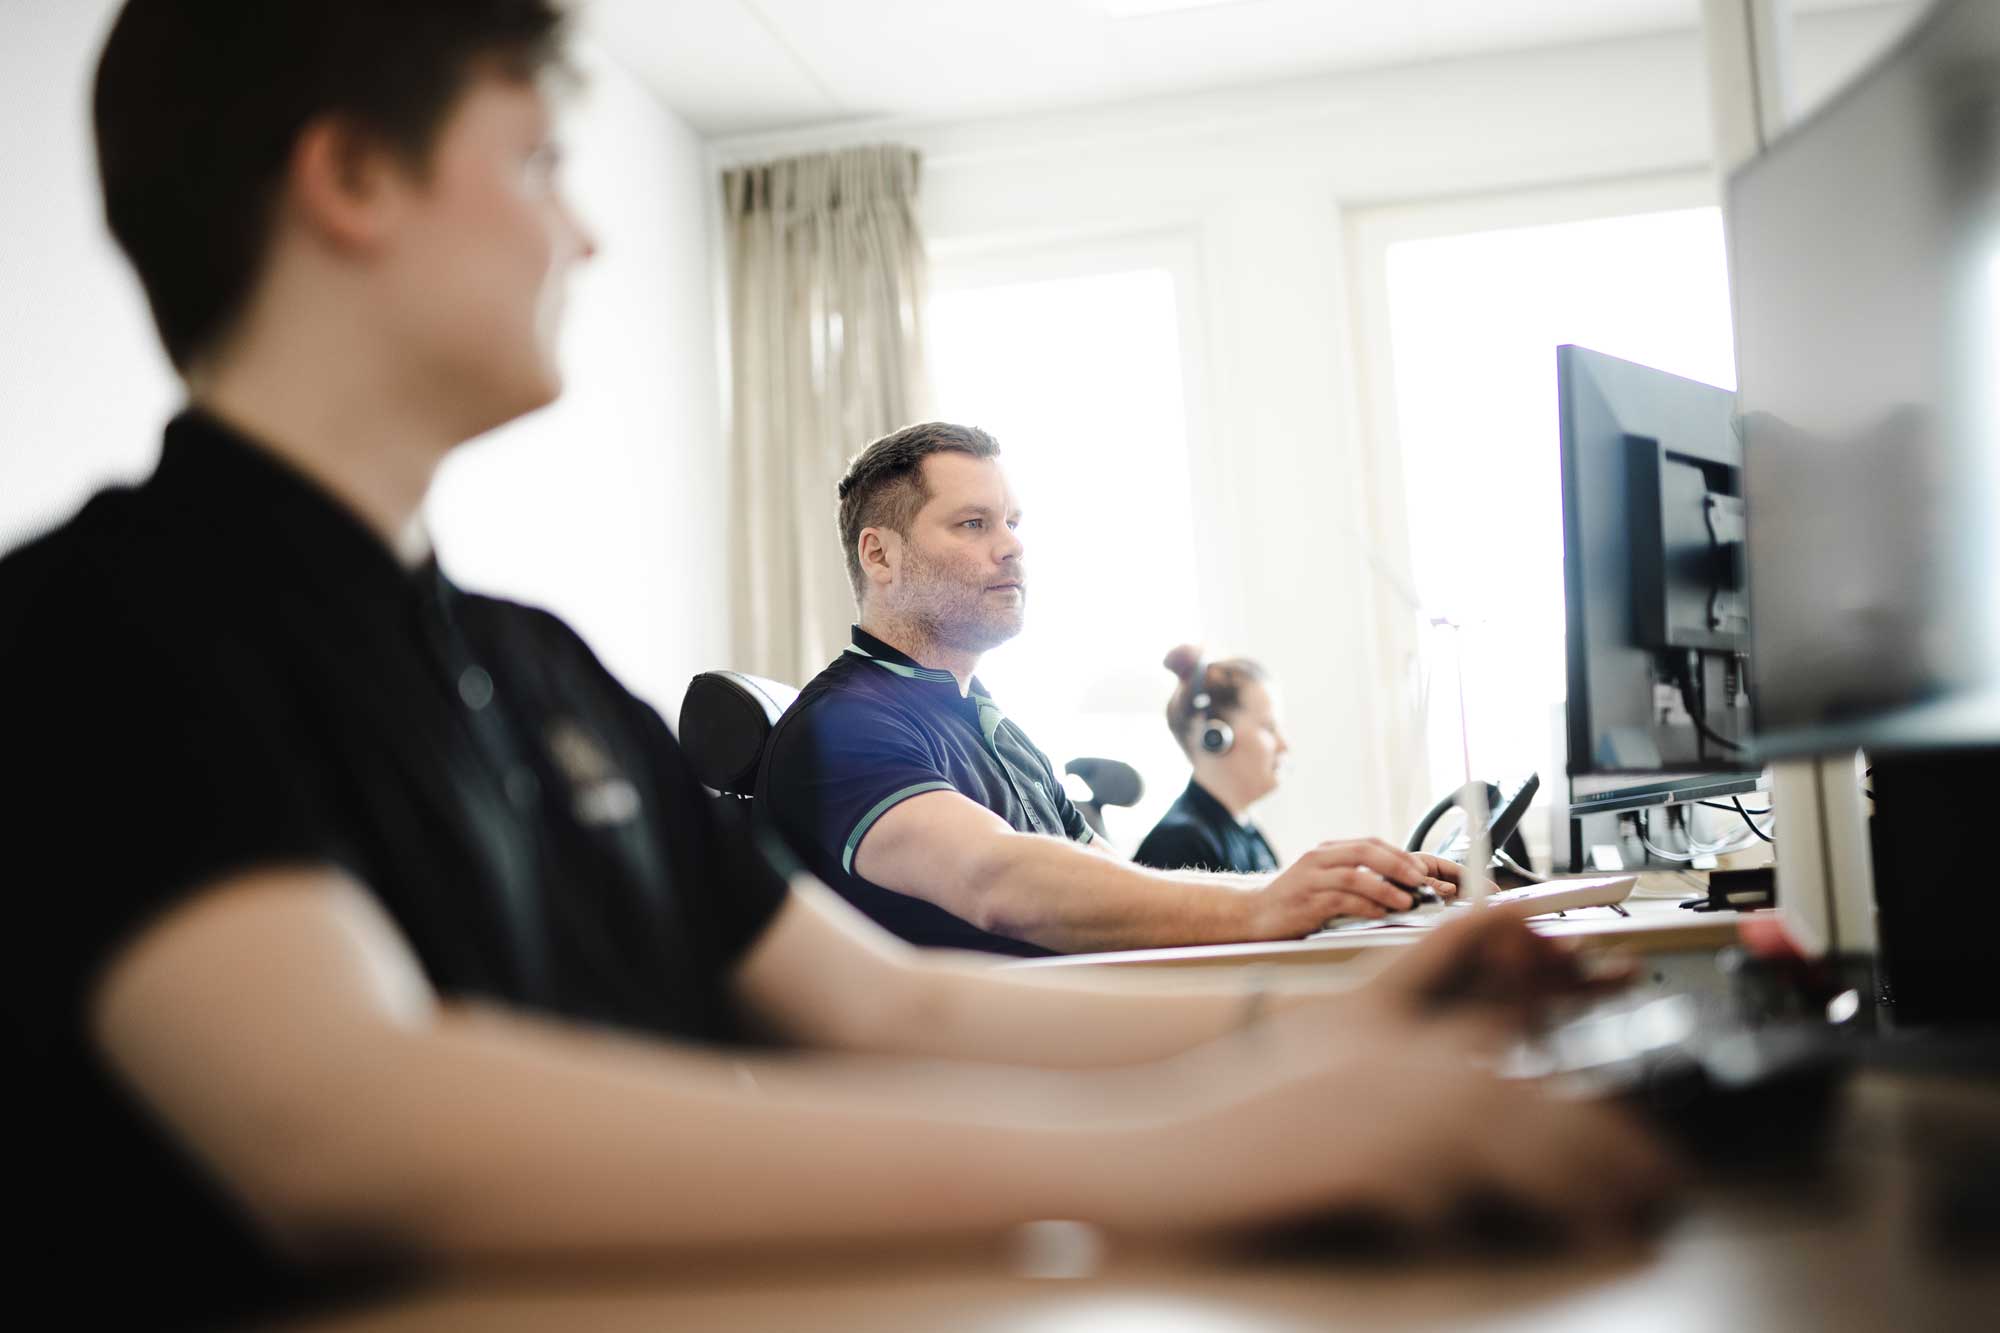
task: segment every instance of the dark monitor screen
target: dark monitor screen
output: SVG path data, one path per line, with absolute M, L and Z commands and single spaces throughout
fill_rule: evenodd
M 1576 779 L 1596 775 L 1647 775 L 1652 782 L 1588 784 L 1593 797 L 1625 785 L 1650 787 L 1654 802 L 1675 799 L 1659 779 L 1692 773 L 1739 772 L 1754 782 L 1757 766 L 1743 750 L 1749 719 L 1747 689 L 1748 604 L 1744 590 L 1739 446 L 1733 426 L 1734 396 L 1731 392 L 1572 345 L 1557 350 L 1563 501 L 1567 671 L 1566 746 L 1573 801 L 1584 789 Z
M 1938 5 L 1881 62 L 1730 180 L 1728 211 L 1745 469 L 1757 751 L 1768 758 L 1843 750 L 2000 742 L 2000 3 L 1967 0 Z

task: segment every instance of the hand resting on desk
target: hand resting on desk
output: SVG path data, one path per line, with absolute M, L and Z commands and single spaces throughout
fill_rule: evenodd
M 1551 1001 L 1593 996 L 1623 987 L 1631 980 L 1636 966 L 1628 959 L 1582 954 L 1574 941 L 1560 941 L 1529 930 L 1524 923 L 1538 910 L 1533 903 L 1526 902 L 1453 913 L 1453 919 L 1440 924 L 1420 946 L 1406 952 L 1363 993 L 1376 1000 L 1420 1013 L 1469 1004 L 1515 1023 L 1533 1022 Z
M 1288 1216 L 1296 1220 L 1356 1211 L 1419 1232 L 1460 1222 L 1495 1203 L 1529 1213 L 1576 1240 L 1625 1239 L 1652 1218 L 1678 1181 L 1682 1165 L 1628 1111 L 1612 1103 L 1559 1097 L 1532 1080 L 1502 1078 L 1492 1071 L 1496 1054 L 1521 1031 L 1519 1021 L 1548 999 L 1603 989 L 1610 980 L 1587 972 L 1569 950 L 1529 932 L 1517 917 L 1497 908 L 1446 923 L 1368 987 L 1344 997 L 1290 1007 L 1238 1041 L 1193 1055 L 1203 1078 L 1226 1092 L 1227 1103 L 1167 1131 L 1173 1147 L 1159 1169 L 1174 1176 L 1171 1196 L 1145 1201 L 1156 1223 L 1222 1226 Z M 1186 1216 L 1188 1200 L 1205 1200 L 1206 1215 Z M 1316 1121 L 1323 1133 L 1300 1132 Z

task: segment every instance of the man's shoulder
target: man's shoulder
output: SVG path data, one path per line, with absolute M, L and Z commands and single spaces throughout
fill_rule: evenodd
M 546 608 L 496 595 L 456 590 L 457 616 L 478 648 L 494 655 L 490 665 L 538 706 L 558 709 L 579 719 L 596 716 L 605 726 L 627 731 L 647 744 L 679 755 L 678 741 L 653 706 L 638 696 L 598 655 L 581 633 L 560 615 Z
M 776 776 L 779 785 L 827 776 L 827 762 L 845 754 L 851 758 L 879 751 L 907 752 L 914 745 L 930 750 L 926 739 L 933 731 L 900 678 L 855 653 L 843 653 L 806 684 L 772 729 L 760 768 L 760 784 L 768 793 Z
M 843 652 L 803 686 L 798 697 L 786 710 L 778 725 L 779 732 L 807 730 L 853 714 L 908 713 L 909 707 L 898 677 L 856 654 Z
M 602 671 L 601 661 L 579 632 L 558 614 L 543 607 L 493 594 L 459 589 L 456 593 L 462 619 L 477 628 L 483 638 L 496 640 L 532 659 L 587 663 Z
M 185 556 L 173 543 L 161 540 L 162 531 L 129 487 L 100 492 L 69 518 L 0 555 L 0 621 L 11 659 L 65 653 L 105 635 L 131 640 L 137 619 L 149 619 L 167 612 L 169 599 L 159 595 L 186 584 Z

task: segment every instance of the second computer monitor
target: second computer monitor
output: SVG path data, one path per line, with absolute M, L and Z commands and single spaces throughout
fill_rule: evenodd
M 1877 64 L 1729 181 L 1729 228 L 1756 597 L 1758 750 L 1768 756 L 2000 745 L 2000 279 L 2000 4 L 1965 0 L 1936 6 Z
M 1756 767 L 1743 748 L 1749 728 L 1748 663 L 1749 610 L 1744 576 L 1741 450 L 1734 427 L 1734 394 L 1574 345 L 1558 348 L 1567 640 L 1567 770 L 1593 789 L 1651 786 L 1670 793 L 1674 775 L 1738 773 L 1753 781 Z

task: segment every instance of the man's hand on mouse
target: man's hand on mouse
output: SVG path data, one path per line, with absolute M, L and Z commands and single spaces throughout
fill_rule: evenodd
M 1409 910 L 1416 902 L 1408 887 L 1427 887 L 1444 899 L 1457 894 L 1458 866 L 1431 854 L 1408 852 L 1385 841 L 1373 838 L 1324 842 L 1305 853 L 1256 893 L 1257 905 L 1249 939 L 1296 939 L 1317 930 L 1334 917 L 1381 918 L 1389 913 Z

